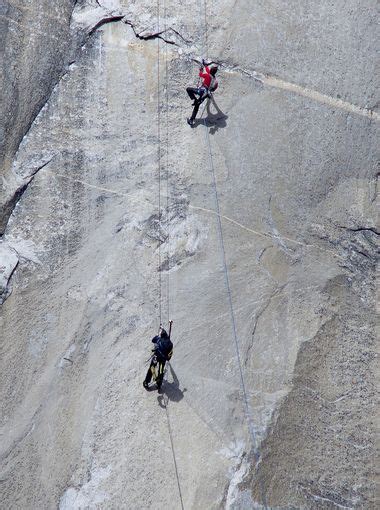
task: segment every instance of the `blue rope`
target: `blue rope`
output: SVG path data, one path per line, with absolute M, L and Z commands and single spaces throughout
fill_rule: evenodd
M 225 246 L 224 241 L 219 202 L 214 166 L 208 129 L 206 123 L 206 119 L 203 119 L 206 132 L 205 138 L 208 146 L 210 166 L 212 178 L 212 184 L 214 192 L 215 210 L 217 218 L 219 239 L 222 255 L 223 273 L 224 271 L 225 283 L 227 292 L 235 347 L 240 379 L 240 384 L 242 389 L 245 406 L 245 410 L 248 427 L 253 446 L 253 453 L 255 461 L 258 462 L 260 455 L 256 445 L 257 445 L 256 433 L 254 428 L 253 419 L 249 404 L 243 372 L 239 345 L 237 333 L 236 323 L 233 305 L 226 258 Z M 262 499 L 265 509 L 267 508 L 264 487 L 263 489 L 262 480 L 260 481 Z M 205 106 L 202 113 L 203 117 Z
M 237 332 L 235 316 L 233 306 L 232 297 L 227 266 L 225 249 L 218 194 L 213 160 L 210 141 L 209 132 L 205 119 L 202 120 L 206 131 L 205 137 L 208 147 L 211 174 L 214 193 L 215 207 L 215 211 L 217 216 L 219 240 L 222 254 L 222 261 L 226 288 L 227 292 L 235 347 L 240 379 L 240 384 L 242 389 L 245 406 L 245 412 L 249 433 L 251 437 L 253 449 L 253 454 L 256 464 L 260 457 L 257 445 L 257 440 L 252 415 L 249 404 L 244 378 L 241 358 Z M 207 0 L 204 0 L 205 43 L 205 49 L 208 54 L 208 36 L 207 13 Z M 260 479 L 260 489 L 263 505 L 267 509 L 265 490 L 262 479 Z M 209 99 L 207 99 L 201 115 L 202 118 Z

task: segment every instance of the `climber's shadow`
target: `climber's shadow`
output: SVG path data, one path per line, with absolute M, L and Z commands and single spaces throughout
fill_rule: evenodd
M 204 125 L 210 128 L 210 134 L 215 134 L 218 130 L 226 127 L 227 123 L 228 115 L 222 112 L 215 100 L 213 96 L 207 101 L 206 112 L 208 117 L 204 118 L 196 119 L 193 127 L 197 127 L 199 125 Z M 211 106 L 213 107 L 211 110 Z
M 184 394 L 187 390 L 185 387 L 182 391 L 179 386 L 179 381 L 173 368 L 171 364 L 168 364 L 170 368 L 171 375 L 172 381 L 168 381 L 167 379 L 164 379 L 161 389 L 161 394 L 157 398 L 160 407 L 165 408 L 165 399 L 173 402 L 178 402 L 184 398 Z

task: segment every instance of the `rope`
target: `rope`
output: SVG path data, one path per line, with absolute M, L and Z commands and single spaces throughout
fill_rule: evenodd
M 167 395 L 166 396 L 166 400 L 164 397 L 163 401 L 166 413 L 168 428 L 170 441 L 171 443 L 171 448 L 173 457 L 173 461 L 175 469 L 176 476 L 179 495 L 180 502 L 181 504 L 181 510 L 184 510 L 184 506 L 181 488 L 178 469 L 175 452 L 174 446 L 173 437 L 169 412 L 169 399 Z
M 168 109 L 169 100 L 168 93 L 168 56 L 167 45 L 165 45 L 166 96 L 166 156 L 165 160 L 166 170 L 166 211 L 167 219 L 166 223 L 167 233 L 167 279 L 166 283 L 167 299 L 167 309 L 168 321 L 170 318 L 170 293 L 169 266 L 170 262 L 169 241 L 169 225 L 170 221 L 169 214 L 169 168 L 168 164 L 169 144 Z M 161 120 L 160 113 L 160 39 L 157 38 L 157 76 L 158 111 L 157 116 L 158 156 L 158 189 L 159 231 L 161 236 L 161 133 L 160 124 Z M 181 510 L 184 510 L 184 506 L 178 468 L 175 452 L 174 443 L 169 411 L 169 399 L 167 395 L 163 400 L 166 414 L 168 430 L 178 490 L 179 497 L 181 506 Z M 159 293 L 159 312 L 160 324 L 162 321 L 162 289 L 161 266 L 161 239 L 159 239 L 158 259 L 159 259 L 158 273 Z M 160 30 L 160 0 L 157 0 L 158 33 Z M 166 30 L 166 17 L 167 13 L 166 4 L 166 0 L 163 0 L 164 8 L 164 27 Z
M 245 412 L 253 447 L 253 454 L 256 462 L 258 461 L 260 456 L 256 445 L 257 445 L 256 434 L 253 422 L 252 414 L 250 409 L 246 387 L 244 379 L 241 357 L 237 333 L 235 315 L 233 305 L 226 258 L 225 247 L 222 227 L 219 200 L 216 181 L 214 166 L 209 135 L 209 131 L 205 120 L 204 118 L 205 133 L 205 137 L 208 147 L 210 168 L 212 179 L 212 185 L 214 192 L 215 208 L 217 219 L 219 240 L 222 254 L 222 262 L 226 288 L 227 292 L 232 328 L 234 342 L 240 378 L 240 385 L 242 390 L 245 407 Z M 264 489 L 261 487 L 262 502 L 263 502 L 265 508 L 267 508 Z M 203 115 L 205 108 L 204 108 L 202 114 Z
M 205 118 L 203 123 L 205 128 L 205 139 L 208 149 L 210 167 L 210 171 L 212 179 L 212 185 L 214 193 L 215 209 L 217 219 L 219 240 L 222 256 L 222 263 L 226 289 L 227 291 L 232 329 L 240 380 L 240 385 L 242 390 L 245 408 L 245 413 L 253 448 L 254 461 L 258 462 L 260 456 L 257 447 L 257 442 L 253 419 L 250 407 L 244 378 L 240 351 L 237 333 L 236 323 L 228 272 L 224 239 L 222 226 L 220 209 L 218 193 L 213 159 L 212 154 L 209 132 Z M 266 510 L 267 508 L 265 494 L 265 490 L 261 479 L 260 481 L 260 487 L 262 502 Z M 207 45 L 207 7 L 206 0 L 204 0 L 205 12 L 205 40 Z M 201 116 L 202 118 L 206 107 L 205 103 Z M 209 100 L 207 98 L 206 104 Z
M 167 283 L 166 287 L 167 297 L 167 320 L 170 321 L 170 273 L 169 275 L 170 267 L 170 216 L 169 205 L 170 199 L 169 176 L 169 112 L 168 114 L 169 106 L 169 86 L 168 63 L 168 45 L 165 43 L 165 62 L 166 84 L 166 92 L 165 96 L 166 102 L 166 159 L 165 163 L 166 167 L 166 203 L 167 231 L 166 233 L 167 237 Z M 167 13 L 166 0 L 164 0 L 164 29 L 167 30 Z
M 159 234 L 158 257 L 158 276 L 159 298 L 159 323 L 162 324 L 163 310 L 163 305 L 162 264 L 161 241 L 162 227 L 162 208 L 161 201 L 162 187 L 161 182 L 162 174 L 161 155 L 162 157 L 161 144 L 161 107 L 160 88 L 161 84 L 160 79 L 160 38 L 157 38 L 157 116 L 158 160 L 158 220 Z M 168 107 L 169 102 L 168 91 L 169 82 L 168 77 L 168 53 L 167 44 L 165 44 L 165 75 L 166 89 L 165 93 L 166 109 L 166 131 L 165 136 L 166 140 L 165 166 L 166 174 L 165 176 L 166 180 L 166 240 L 167 250 L 166 248 L 167 271 L 166 287 L 167 301 L 167 320 L 170 320 L 170 278 L 169 274 L 170 264 L 170 240 L 169 225 L 170 221 L 169 214 L 169 167 L 168 163 L 169 145 Z M 157 31 L 160 32 L 160 0 L 157 0 Z M 166 13 L 166 2 L 164 1 L 164 32 L 167 28 Z
M 162 324 L 162 289 L 161 266 L 161 134 L 160 125 L 161 121 L 160 114 L 160 39 L 157 37 L 157 124 L 158 152 L 157 156 L 158 160 L 158 234 L 159 232 L 158 239 L 158 283 L 159 305 L 159 324 Z M 158 33 L 160 30 L 160 0 L 157 0 L 157 7 Z
M 208 57 L 208 32 L 207 13 L 208 10 L 207 5 L 207 0 L 204 0 L 204 15 L 205 33 L 205 52 L 206 52 L 203 58 L 205 58 L 206 54 Z

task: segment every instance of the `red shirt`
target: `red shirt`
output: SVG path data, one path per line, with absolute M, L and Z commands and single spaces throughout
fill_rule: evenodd
M 212 76 L 211 76 L 209 67 L 205 65 L 204 70 L 206 72 L 202 72 L 202 70 L 200 70 L 199 75 L 200 79 L 201 77 L 203 81 L 202 85 L 208 88 L 209 88 L 210 85 L 212 80 Z

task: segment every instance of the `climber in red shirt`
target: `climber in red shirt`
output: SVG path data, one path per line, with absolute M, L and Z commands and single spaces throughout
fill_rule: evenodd
M 203 81 L 202 86 L 209 88 L 212 80 L 212 77 L 210 69 L 208 66 L 204 66 L 204 69 L 200 68 L 199 77 L 202 78 Z M 215 75 L 216 70 L 217 69 L 213 68 L 214 73 Z M 204 72 L 201 71 L 204 70 Z
M 200 104 L 208 97 L 210 97 L 210 92 L 214 92 L 218 88 L 218 83 L 215 77 L 216 73 L 218 69 L 217 66 L 212 66 L 210 67 L 205 64 L 204 60 L 202 60 L 202 65 L 200 69 L 199 76 L 202 80 L 202 84 L 201 87 L 189 87 L 186 89 L 189 96 L 192 101 L 193 99 L 193 104 L 194 107 L 192 115 L 187 121 L 190 126 L 193 126 L 197 114 L 199 109 Z M 198 98 L 195 96 L 199 96 Z

